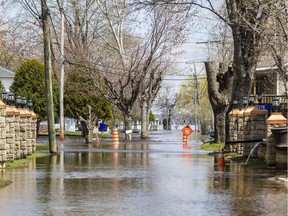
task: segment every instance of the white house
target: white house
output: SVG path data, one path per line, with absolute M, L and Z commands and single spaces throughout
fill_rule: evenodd
M 0 80 L 2 81 L 2 85 L 3 84 L 5 89 L 8 90 L 14 80 L 15 72 L 9 70 L 2 67 L 0 67 Z

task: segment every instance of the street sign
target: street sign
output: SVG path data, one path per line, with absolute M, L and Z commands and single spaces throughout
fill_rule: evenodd
M 186 125 L 182 130 L 183 136 L 186 136 L 187 137 L 193 133 L 193 129 L 188 125 Z

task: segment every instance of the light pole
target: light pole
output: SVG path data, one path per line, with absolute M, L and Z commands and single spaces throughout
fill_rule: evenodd
M 59 101 L 60 119 L 60 141 L 64 141 L 64 19 L 63 4 L 63 0 L 61 1 L 61 5 L 59 8 L 60 13 L 61 17 L 61 31 L 60 50 L 60 95 Z
M 196 104 L 198 104 L 197 100 L 198 100 L 197 88 L 197 87 L 194 86 L 196 85 L 192 86 L 194 85 L 185 84 L 187 85 L 181 85 L 183 86 L 187 86 L 192 87 L 194 88 L 194 92 L 193 95 L 186 92 L 187 93 L 183 93 L 193 98 L 193 107 L 194 119 L 195 131 L 197 131 L 198 122 L 196 121 L 198 121 L 197 114 L 198 114 L 197 112 L 197 108 Z M 194 84 L 196 84 L 195 82 Z M 198 128 L 199 130 L 199 127 Z

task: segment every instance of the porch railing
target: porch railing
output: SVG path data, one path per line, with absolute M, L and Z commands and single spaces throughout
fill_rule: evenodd
M 268 94 L 264 94 L 262 95 L 262 99 L 261 103 L 264 104 L 272 104 L 272 101 L 274 97 L 278 97 L 279 99 L 280 104 L 287 104 L 288 100 L 287 101 L 287 96 L 285 95 L 280 95 Z

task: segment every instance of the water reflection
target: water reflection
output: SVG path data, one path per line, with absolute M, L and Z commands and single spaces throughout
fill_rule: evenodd
M 108 141 L 93 145 L 86 145 L 73 143 L 69 145 L 65 144 L 60 148 L 60 153 L 56 156 L 41 158 L 32 161 L 28 168 L 0 172 L 0 178 L 11 179 L 14 183 L 0 191 L 0 203 L 1 215 L 201 215 L 237 215 L 241 216 L 268 215 L 286 215 L 286 196 L 287 188 L 283 185 L 267 180 L 268 176 L 276 175 L 275 171 L 268 170 L 254 171 L 236 164 L 228 164 L 223 167 L 214 166 L 214 159 L 199 149 L 199 144 L 190 140 L 186 146 L 181 143 L 181 136 L 177 139 L 178 133 L 171 134 L 171 140 L 167 134 L 161 141 L 160 133 L 148 142 L 132 142 L 113 144 Z

